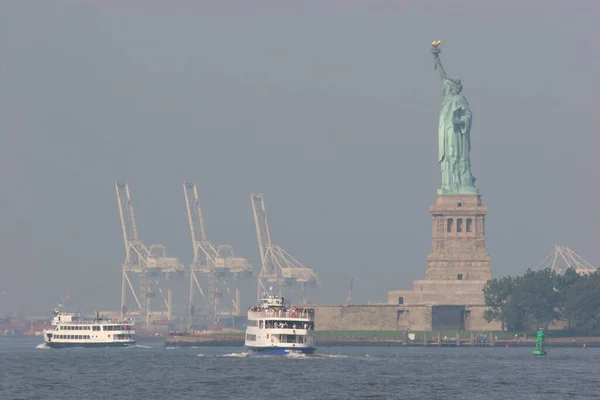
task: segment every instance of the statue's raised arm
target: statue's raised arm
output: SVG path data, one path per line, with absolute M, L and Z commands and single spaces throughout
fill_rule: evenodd
M 442 80 L 447 79 L 448 77 L 442 65 L 441 60 L 439 54 L 442 52 L 439 48 L 440 40 L 436 40 L 438 41 L 433 41 L 432 44 L 431 52 L 433 56 L 434 60 L 434 70 L 438 70 L 439 69 Z

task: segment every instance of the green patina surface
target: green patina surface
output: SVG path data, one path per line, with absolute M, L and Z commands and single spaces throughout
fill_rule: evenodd
M 431 50 L 434 60 L 434 69 L 439 70 L 443 85 L 443 102 L 439 120 L 439 145 L 438 160 L 440 164 L 442 176 L 442 183 L 437 195 L 466 194 L 479 194 L 478 189 L 474 186 L 475 178 L 471 172 L 470 155 L 470 133 L 472 122 L 472 113 L 469 105 L 465 97 L 462 93 L 462 84 L 460 79 L 447 75 L 442 65 L 440 57 L 441 50 L 435 44 Z

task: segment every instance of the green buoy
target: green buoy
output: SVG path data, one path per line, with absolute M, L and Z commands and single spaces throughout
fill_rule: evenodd
M 533 355 L 546 355 L 546 351 L 544 349 L 544 333 L 542 329 L 538 329 L 536 341 L 536 346 L 534 350 L 532 352 Z

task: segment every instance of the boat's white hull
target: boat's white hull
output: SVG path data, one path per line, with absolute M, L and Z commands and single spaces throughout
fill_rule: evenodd
M 79 347 L 84 348 L 97 347 L 101 348 L 112 347 L 131 347 L 135 345 L 136 341 L 132 322 L 123 320 L 119 321 L 108 320 L 97 318 L 93 320 L 83 320 L 78 313 L 64 313 L 57 309 L 54 314 L 53 324 L 53 328 L 43 330 L 44 346 L 51 348 L 62 348 Z
M 135 341 L 129 342 L 79 342 L 47 342 L 46 340 L 45 344 L 47 347 L 54 348 L 97 348 L 120 347 L 131 347 L 135 346 Z

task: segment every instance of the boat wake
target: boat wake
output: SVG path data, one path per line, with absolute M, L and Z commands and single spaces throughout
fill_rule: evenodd
M 135 348 L 141 348 L 150 349 L 154 347 L 150 346 L 135 344 L 137 345 L 131 346 L 128 347 Z
M 36 349 L 50 349 L 50 347 L 48 347 L 45 343 L 41 343 L 36 346 Z
M 305 354 L 293 353 L 290 353 L 283 355 L 285 357 L 295 359 L 304 359 L 311 356 Z
M 317 353 L 313 354 L 307 354 L 289 353 L 287 354 L 257 355 L 251 358 L 265 359 L 263 358 L 277 358 L 300 359 L 312 360 L 319 359 L 335 359 L 339 358 L 341 359 L 350 357 L 348 355 L 336 354 L 321 354 Z M 240 353 L 216 354 L 205 354 L 201 353 L 197 354 L 197 357 L 212 358 L 238 358 L 251 357 L 253 353 L 249 352 L 238 352 Z M 367 357 L 369 355 L 364 355 Z
M 350 357 L 348 355 L 336 354 L 328 354 L 320 353 L 316 353 L 312 355 L 309 357 L 314 358 L 330 359 L 333 358 L 346 358 Z
M 247 357 L 251 354 L 248 352 L 241 352 L 239 353 L 219 354 L 202 354 L 204 353 L 197 354 L 197 357 L 215 358 L 219 358 L 223 357 L 230 358 L 230 357 L 237 358 Z
M 238 353 L 231 353 L 223 355 L 219 355 L 218 357 L 248 357 L 250 354 L 250 352 L 242 352 Z

